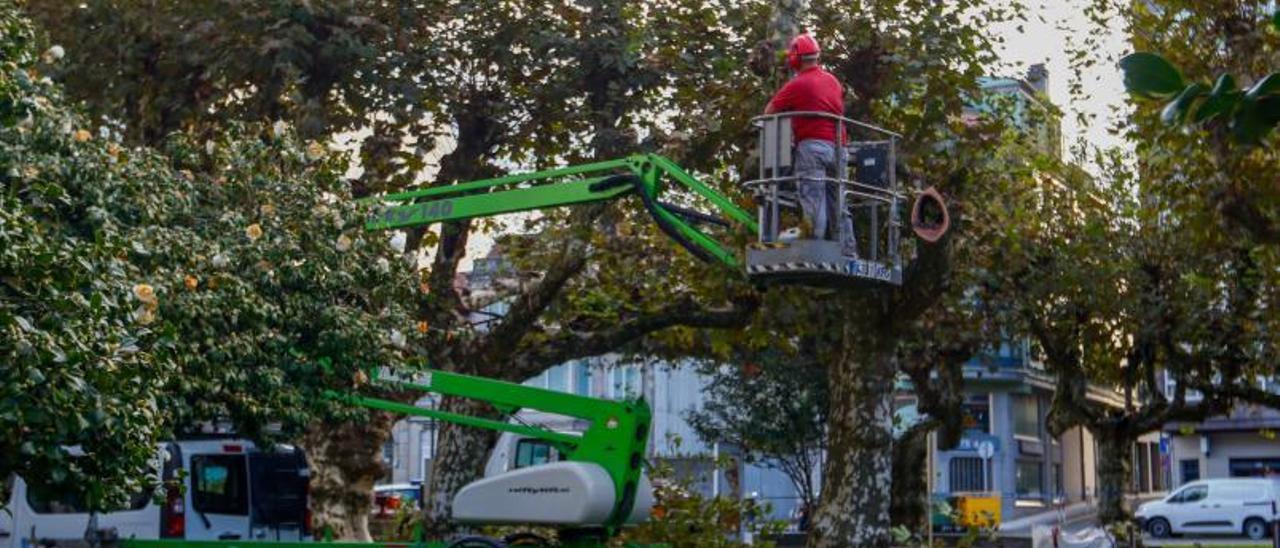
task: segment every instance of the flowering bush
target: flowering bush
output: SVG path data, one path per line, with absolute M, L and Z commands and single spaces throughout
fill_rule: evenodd
M 286 125 L 232 127 L 215 136 L 174 135 L 163 150 L 125 147 L 114 129 L 92 127 L 39 72 L 34 33 L 9 2 L 0 1 L 0 361 L 0 479 L 17 472 L 40 488 L 79 496 L 90 508 L 112 508 L 149 486 L 158 440 L 215 422 L 233 424 L 240 433 L 257 437 L 295 433 L 317 418 L 354 413 L 322 396 L 325 390 L 351 387 L 362 367 L 401 364 L 425 332 L 410 314 L 418 281 L 411 267 L 396 257 L 385 234 L 364 235 L 359 214 L 341 177 L 348 166 L 321 146 L 300 144 Z M 63 53 L 48 47 L 42 62 L 56 63 Z
M 174 222 L 173 212 L 193 207 L 191 183 L 175 178 L 164 160 L 154 154 L 122 148 L 108 133 L 90 132 L 88 122 L 69 107 L 59 91 L 37 72 L 33 31 L 9 6 L 0 6 L 0 441 L 0 478 L 15 472 L 77 495 L 88 505 L 103 507 L 119 504 L 142 488 L 158 435 L 166 427 L 159 392 L 177 373 L 177 363 L 153 352 L 151 347 L 162 335 L 155 330 L 155 310 L 164 297 L 155 291 L 149 271 L 133 259 L 148 252 L 138 233 Z M 81 452 L 94 458 L 76 458 Z

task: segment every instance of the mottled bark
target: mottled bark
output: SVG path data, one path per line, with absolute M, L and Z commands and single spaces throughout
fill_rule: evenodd
M 379 413 L 372 415 L 368 421 L 355 423 L 316 424 L 305 436 L 303 446 L 307 453 L 311 470 L 311 506 L 314 530 L 319 534 L 327 528 L 335 539 L 371 542 L 368 519 L 372 508 L 372 486 L 385 472 L 381 459 L 383 445 L 389 439 L 392 422 L 390 415 Z
M 923 472 L 927 466 L 929 428 L 920 427 L 912 429 L 894 444 L 892 452 L 892 483 L 890 521 L 893 526 L 901 526 L 911 531 L 921 531 L 926 526 L 928 515 L 927 490 L 927 478 Z
M 1098 463 L 1098 475 L 1099 489 L 1098 514 L 1099 521 L 1104 524 L 1116 524 L 1126 522 L 1129 518 L 1124 499 L 1131 477 L 1132 447 L 1133 439 L 1129 436 L 1119 432 L 1102 429 L 1092 431 L 1097 439 L 1099 452 Z
M 424 519 L 425 531 L 429 537 L 444 538 L 457 532 L 459 526 L 451 520 L 453 498 L 461 487 L 478 479 L 483 475 L 488 456 L 496 438 L 495 432 L 476 428 L 443 423 L 440 429 L 436 452 L 433 456 L 430 476 L 424 502 Z M 497 419 L 497 412 L 487 404 L 473 400 L 445 397 L 441 403 L 441 408 L 451 412 Z
M 845 322 L 844 348 L 839 363 L 832 365 L 829 372 L 831 396 L 829 424 L 828 456 L 824 467 L 821 500 L 814 518 L 808 544 L 812 547 L 888 547 L 891 541 L 890 519 L 892 452 L 892 397 L 895 372 L 892 344 L 879 344 L 870 348 L 856 334 L 858 322 Z M 880 339 L 877 343 L 893 343 Z

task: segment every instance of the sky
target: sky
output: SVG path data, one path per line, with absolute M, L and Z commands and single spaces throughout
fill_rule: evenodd
M 1045 63 L 1050 73 L 1050 99 L 1065 111 L 1062 122 L 1063 138 L 1069 144 L 1082 137 L 1095 146 L 1108 147 L 1120 144 L 1118 139 L 1108 134 L 1105 129 L 1121 110 L 1124 91 L 1122 76 L 1114 61 L 1127 53 L 1126 37 L 1118 30 L 1098 31 L 1083 14 L 1082 7 L 1088 0 L 1029 0 L 1030 19 L 1020 33 L 1014 24 L 996 27 L 996 33 L 1005 38 L 1002 60 L 1015 65 L 1007 75 L 1022 75 L 1030 64 Z M 1109 56 L 1083 74 L 1083 90 L 1091 96 L 1088 100 L 1072 102 L 1068 89 L 1072 75 L 1065 49 L 1083 34 L 1099 32 L 1102 45 L 1096 53 L 1100 56 Z M 1096 121 L 1083 128 L 1074 115 L 1077 110 L 1096 115 Z

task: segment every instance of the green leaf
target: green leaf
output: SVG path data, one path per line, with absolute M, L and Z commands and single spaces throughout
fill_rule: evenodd
M 1204 95 L 1207 89 L 1206 86 L 1199 83 L 1195 83 L 1185 88 L 1174 100 L 1169 102 L 1162 111 L 1161 118 L 1166 125 L 1175 125 L 1180 124 L 1186 119 L 1191 106 L 1195 100 Z
M 1125 75 L 1125 86 L 1129 92 L 1139 96 L 1148 97 L 1166 97 L 1174 95 L 1183 89 L 1185 85 L 1183 78 L 1178 69 L 1161 56 L 1153 53 L 1139 52 L 1128 55 L 1120 60 L 1119 65 Z
M 1258 100 L 1258 111 L 1264 123 L 1273 127 L 1280 123 L 1280 96 L 1267 96 Z
M 1255 99 L 1265 95 L 1270 95 L 1280 91 L 1280 74 L 1276 73 L 1271 73 L 1257 82 L 1246 92 L 1246 96 Z
M 1257 100 L 1246 97 L 1241 100 L 1233 118 L 1231 127 L 1234 139 L 1241 144 L 1256 145 L 1274 128 L 1274 123 L 1268 123 L 1265 119 L 1264 113 Z
M 1196 109 L 1192 117 L 1193 123 L 1201 123 L 1216 117 L 1223 113 L 1228 112 L 1234 108 L 1241 95 L 1236 89 L 1234 78 L 1229 74 L 1224 74 L 1219 77 L 1210 93 L 1209 97 Z
M 1280 31 L 1280 11 L 1278 11 L 1273 14 L 1272 19 L 1272 25 L 1276 30 Z

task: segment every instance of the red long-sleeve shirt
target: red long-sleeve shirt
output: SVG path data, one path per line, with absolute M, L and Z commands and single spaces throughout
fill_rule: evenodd
M 813 66 L 805 69 L 785 84 L 770 101 L 765 112 L 770 113 L 796 111 L 809 111 L 826 112 L 843 117 L 844 111 L 842 86 L 835 76 L 818 66 Z M 835 142 L 836 121 L 830 119 L 809 117 L 795 117 L 791 121 L 794 141 L 798 142 L 808 139 L 815 139 Z

